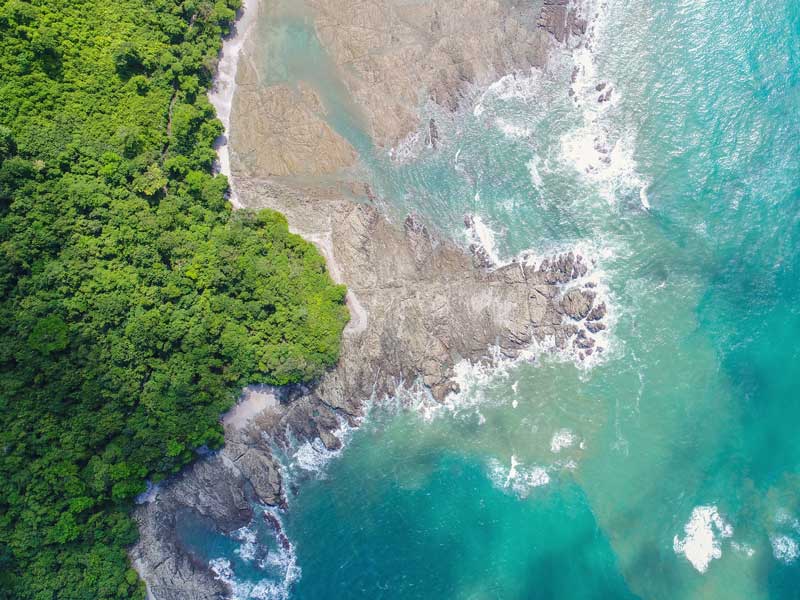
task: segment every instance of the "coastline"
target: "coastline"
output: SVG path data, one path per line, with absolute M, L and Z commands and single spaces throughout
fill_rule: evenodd
M 347 284 L 351 321 L 344 333 L 339 365 L 314 385 L 264 391 L 254 387 L 244 389 L 243 400 L 224 418 L 225 448 L 200 460 L 154 493 L 136 510 L 142 538 L 131 552 L 134 565 L 147 584 L 149 597 L 159 600 L 188 597 L 210 599 L 232 596 L 231 578 L 202 563 L 182 543 L 175 527 L 176 514 L 189 510 L 211 521 L 220 532 L 230 533 L 245 527 L 257 516 L 249 489 L 253 489 L 256 506 L 284 508 L 287 500 L 282 463 L 274 448 L 287 452 L 299 444 L 319 444 L 329 452 L 341 449 L 341 423 L 356 425 L 370 399 L 392 396 L 419 381 L 439 404 L 458 389 L 456 365 L 481 364 L 524 356 L 531 347 L 577 348 L 591 353 L 596 348 L 592 330 L 601 327 L 606 308 L 593 286 L 583 283 L 590 265 L 571 252 L 529 264 L 521 260 L 499 265 L 479 242 L 469 252 L 433 230 L 412 213 L 401 225 L 393 224 L 371 203 L 354 202 L 335 190 L 297 184 L 240 161 L 230 153 L 228 137 L 238 118 L 254 118 L 245 110 L 261 101 L 256 85 L 237 88 L 237 77 L 254 80 L 256 68 L 249 63 L 241 70 L 248 35 L 256 21 L 259 3 L 252 0 L 243 8 L 234 35 L 225 42 L 215 89 L 209 96 L 226 130 L 218 148 L 220 172 L 229 177 L 233 207 L 272 208 L 285 214 L 293 231 L 316 243 L 336 281 Z M 573 8 L 547 2 L 529 34 L 542 49 L 581 31 Z M 519 68 L 513 61 L 492 75 L 452 80 L 443 101 L 452 108 L 464 85 L 484 85 L 495 76 L 543 62 L 542 56 L 522 56 Z M 319 127 L 329 127 L 316 112 L 286 112 L 287 120 L 315 118 Z M 250 147 L 259 148 L 259 137 L 248 128 L 239 128 Z M 508 15 L 500 14 L 497 21 L 503 26 Z M 377 141 L 390 144 L 391 134 Z

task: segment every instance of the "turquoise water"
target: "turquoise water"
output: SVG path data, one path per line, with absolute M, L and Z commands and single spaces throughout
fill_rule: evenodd
M 334 81 L 316 80 L 335 127 L 359 149 L 376 186 L 399 215 L 413 209 L 457 239 L 464 239 L 463 214 L 474 213 L 494 232 L 494 252 L 501 261 L 527 249 L 540 254 L 576 246 L 596 263 L 593 275 L 611 308 L 607 351 L 595 363 L 578 365 L 569 357 L 540 354 L 536 362 L 461 372 L 462 393 L 448 407 L 438 408 L 414 395 L 375 408 L 338 457 L 305 447 L 291 465 L 300 487 L 283 522 L 300 575 L 291 570 L 290 598 L 339 598 L 505 598 L 800 599 L 800 311 L 800 3 L 784 0 L 607 0 L 592 26 L 592 51 L 564 52 L 547 73 L 505 79 L 480 95 L 459 116 L 435 115 L 444 142 L 438 150 L 413 146 L 414 158 L 400 165 L 372 152 Z M 252 584 L 276 578 L 235 552 L 242 542 L 223 541 L 190 528 L 205 559 L 229 557 L 242 597 L 279 597 L 282 591 Z M 601 82 L 613 87 L 611 102 L 597 103 Z M 576 64 L 575 101 L 567 93 Z M 269 532 L 259 532 L 260 541 L 273 548 Z M 320 472 L 310 468 L 329 459 Z

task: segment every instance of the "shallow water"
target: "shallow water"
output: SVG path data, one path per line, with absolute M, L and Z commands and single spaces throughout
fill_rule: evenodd
M 438 150 L 411 146 L 412 158 L 400 165 L 371 152 L 335 82 L 295 65 L 291 71 L 315 80 L 340 132 L 355 144 L 381 192 L 399 215 L 413 209 L 458 239 L 464 239 L 463 214 L 477 213 L 498 260 L 529 249 L 540 254 L 576 246 L 595 262 L 594 275 L 610 306 L 612 327 L 600 358 L 579 366 L 569 357 L 537 354 L 537 360 L 490 370 L 461 369 L 462 392 L 448 407 L 436 408 L 417 397 L 376 407 L 342 453 L 305 478 L 284 522 L 301 575 L 292 585 L 291 598 L 632 598 L 662 599 L 800 598 L 800 444 L 796 443 L 800 412 L 800 120 L 800 4 L 789 0 L 608 0 L 597 5 L 591 49 L 563 54 L 548 72 L 500 80 L 457 116 L 435 115 L 444 143 Z M 233 552 L 242 542 L 224 544 L 193 523 L 188 530 L 206 559 L 229 558 L 240 583 L 276 579 Z M 306 447 L 295 476 L 324 462 L 325 453 Z M 279 597 L 284 591 L 239 587 L 241 597 Z M 610 102 L 597 103 L 601 83 L 614 87 Z M 576 64 L 575 101 L 567 95 Z M 262 530 L 260 542 L 275 545 Z

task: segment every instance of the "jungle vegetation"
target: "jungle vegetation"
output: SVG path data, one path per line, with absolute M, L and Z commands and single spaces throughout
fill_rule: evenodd
M 343 286 L 333 284 L 315 247 L 288 231 L 284 217 L 271 211 L 233 213 L 226 199 L 227 179 L 213 174 L 214 141 L 223 131 L 206 96 L 224 33 L 228 32 L 241 0 L 0 0 L 0 597 L 37 600 L 143 598 L 144 590 L 125 553 L 138 534 L 130 515 L 134 498 L 151 482 L 174 474 L 194 458 L 198 447 L 218 448 L 222 441 L 219 415 L 231 406 L 243 385 L 255 382 L 283 384 L 314 379 L 337 361 L 341 334 L 348 317 Z

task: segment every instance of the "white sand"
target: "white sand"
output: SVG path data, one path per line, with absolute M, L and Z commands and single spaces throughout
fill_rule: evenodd
M 335 259 L 332 241 L 330 232 L 322 235 L 296 231 L 290 228 L 293 233 L 297 233 L 315 245 L 325 259 L 332 279 L 338 283 L 342 283 L 341 272 L 339 266 Z M 350 321 L 343 332 L 348 335 L 356 335 L 361 333 L 366 330 L 368 322 L 368 313 L 352 290 L 348 290 L 346 297 L 346 302 L 350 315 Z
M 271 408 L 277 407 L 278 400 L 273 387 L 263 385 L 261 386 L 251 386 L 245 389 L 239 402 L 229 411 L 222 417 L 223 425 L 232 427 L 238 430 L 244 427 L 256 416 Z
M 207 95 L 224 127 L 224 134 L 215 144 L 218 157 L 220 172 L 228 177 L 230 190 L 230 201 L 234 208 L 242 208 L 235 190 L 235 182 L 231 175 L 229 147 L 230 119 L 233 99 L 236 89 L 236 77 L 239 59 L 246 41 L 257 20 L 261 0 L 245 0 L 235 27 L 234 35 L 224 41 L 213 86 Z M 351 318 L 344 332 L 350 335 L 359 334 L 367 328 L 368 314 L 353 292 L 349 290 L 346 299 Z M 326 260 L 329 270 L 334 281 L 341 282 L 340 272 L 334 257 L 333 249 L 329 234 L 325 237 L 304 232 L 293 231 L 312 241 L 318 248 Z
M 212 88 L 208 94 L 209 100 L 215 108 L 217 115 L 224 127 L 224 133 L 215 144 L 218 157 L 220 172 L 228 177 L 230 188 L 230 201 L 234 208 L 241 208 L 236 194 L 231 176 L 228 137 L 230 133 L 230 117 L 233 99 L 236 88 L 236 75 L 240 55 L 245 42 L 253 26 L 256 22 L 260 0 L 245 0 L 243 5 L 232 36 L 224 40 L 217 69 L 217 73 Z

